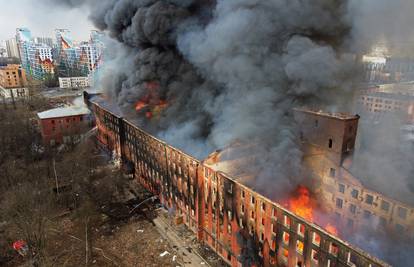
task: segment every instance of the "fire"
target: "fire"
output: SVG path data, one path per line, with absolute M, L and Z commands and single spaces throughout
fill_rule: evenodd
M 314 202 L 311 198 L 310 194 L 309 189 L 304 186 L 299 185 L 297 189 L 296 188 L 295 195 L 291 198 L 289 200 L 289 209 L 296 214 L 304 218 L 309 221 L 313 222 L 314 216 L 314 206 L 315 206 Z
M 137 102 L 135 106 L 135 110 L 138 111 L 139 111 L 149 105 L 142 100 L 140 100 L 138 101 Z
M 160 86 L 158 82 L 156 81 L 152 81 L 150 82 L 146 82 L 145 85 L 146 90 L 147 88 L 147 93 L 136 102 L 135 106 L 135 110 L 138 112 L 145 110 L 145 118 L 150 119 L 159 115 L 168 105 L 167 101 L 165 100 L 160 99 L 159 95 L 158 94 L 158 90 Z
M 317 207 L 316 200 L 312 198 L 310 191 L 306 186 L 299 185 L 294 192 L 292 197 L 288 201 L 287 205 L 289 209 L 297 215 L 313 223 L 315 222 L 318 223 L 316 218 L 315 220 L 315 211 Z M 324 227 L 326 231 L 333 235 L 338 236 L 338 230 L 335 226 L 328 222 L 327 224 L 323 223 Z

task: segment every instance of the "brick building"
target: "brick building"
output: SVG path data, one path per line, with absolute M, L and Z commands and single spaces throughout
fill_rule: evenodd
M 92 127 L 92 122 L 90 112 L 87 108 L 73 106 L 67 107 L 57 108 L 41 112 L 37 114 L 41 131 L 42 138 L 45 145 L 50 145 L 52 146 L 65 143 L 69 143 L 78 141 L 82 135 L 88 131 Z
M 7 99 L 16 99 L 25 98 L 29 96 L 29 90 L 24 86 L 27 86 L 27 81 L 25 72 L 19 64 L 8 64 L 8 65 L 0 67 L 0 97 Z
M 162 204 L 167 208 L 194 233 L 199 241 L 207 245 L 227 262 L 231 266 L 341 266 L 360 266 L 369 267 L 390 265 L 332 235 L 317 225 L 294 214 L 279 204 L 269 199 L 242 183 L 243 179 L 231 176 L 212 165 L 209 159 L 201 161 L 179 150 L 149 134 L 132 123 L 111 111 L 96 98 L 92 101 L 87 93 L 84 93 L 85 100 L 95 116 L 98 132 L 97 137 L 100 143 L 121 158 L 124 163 L 133 166 L 133 172 L 137 180 L 159 198 Z M 333 150 L 329 158 L 338 163 L 344 160 L 345 156 L 353 147 L 353 134 L 346 132 L 352 124 L 354 128 L 352 132 L 356 131 L 357 117 L 352 117 L 341 128 L 340 139 L 328 136 L 327 147 Z M 317 123 L 322 126 L 332 119 L 327 115 Z M 337 124 L 344 124 L 340 120 Z
M 312 189 L 317 192 L 321 203 L 328 212 L 334 214 L 339 224 L 345 226 L 350 229 L 377 224 L 382 228 L 413 238 L 414 226 L 414 208 L 408 204 L 392 198 L 379 192 L 365 184 L 363 179 L 356 177 L 351 171 L 355 143 L 358 125 L 359 116 L 318 112 L 306 110 L 296 110 L 295 117 L 301 127 L 301 140 L 304 153 L 303 163 L 310 172 L 319 187 Z

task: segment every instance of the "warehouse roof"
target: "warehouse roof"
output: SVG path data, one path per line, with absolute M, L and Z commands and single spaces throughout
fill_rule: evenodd
M 71 107 L 66 107 L 56 108 L 44 111 L 37 114 L 40 119 L 57 118 L 72 116 L 85 115 L 91 114 L 88 108 L 84 107 L 74 106 L 69 106 Z

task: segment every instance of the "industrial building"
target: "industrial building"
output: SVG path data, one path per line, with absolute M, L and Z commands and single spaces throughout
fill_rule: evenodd
M 207 245 L 232 266 L 364 266 L 369 267 L 389 265 L 329 233 L 319 226 L 297 215 L 244 184 L 237 178 L 214 167 L 211 163 L 211 158 L 202 161 L 191 156 L 149 134 L 115 112 L 107 108 L 105 104 L 84 92 L 85 101 L 94 114 L 98 130 L 97 139 L 104 148 L 120 157 L 123 163 L 127 165 L 138 181 L 159 198 L 162 204 L 174 213 L 177 221 L 181 221 L 192 231 L 199 241 Z M 321 120 L 317 124 L 326 125 L 326 121 L 333 119 L 340 126 L 337 139 L 326 134 L 327 139 L 315 135 L 310 139 L 332 151 L 328 157 L 339 164 L 353 148 L 355 128 L 349 132 L 343 132 L 350 127 L 357 125 L 358 117 L 343 118 L 337 114 L 326 114 L 319 116 Z M 317 114 L 300 112 L 305 116 Z M 312 125 L 316 124 L 313 120 Z

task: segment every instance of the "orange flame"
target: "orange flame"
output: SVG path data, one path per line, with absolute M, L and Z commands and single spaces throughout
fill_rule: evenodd
M 135 109 L 137 112 L 146 109 L 144 114 L 147 119 L 150 119 L 159 115 L 168 105 L 167 101 L 163 100 L 159 98 L 157 90 L 158 90 L 160 86 L 158 81 L 150 81 L 145 83 L 145 88 L 147 89 L 147 93 L 137 101 L 135 105 Z
M 297 215 L 311 222 L 315 222 L 315 210 L 317 206 L 316 204 L 316 200 L 312 198 L 310 191 L 306 186 L 299 185 L 294 192 L 292 197 L 288 200 L 288 208 Z M 335 226 L 330 223 L 323 223 L 324 227 L 326 231 L 333 235 L 338 236 L 338 230 Z
M 304 186 L 299 185 L 295 192 L 295 196 L 289 199 L 289 208 L 291 211 L 309 221 L 313 221 L 314 217 L 313 212 L 314 207 L 314 203 L 310 195 L 309 189 Z

